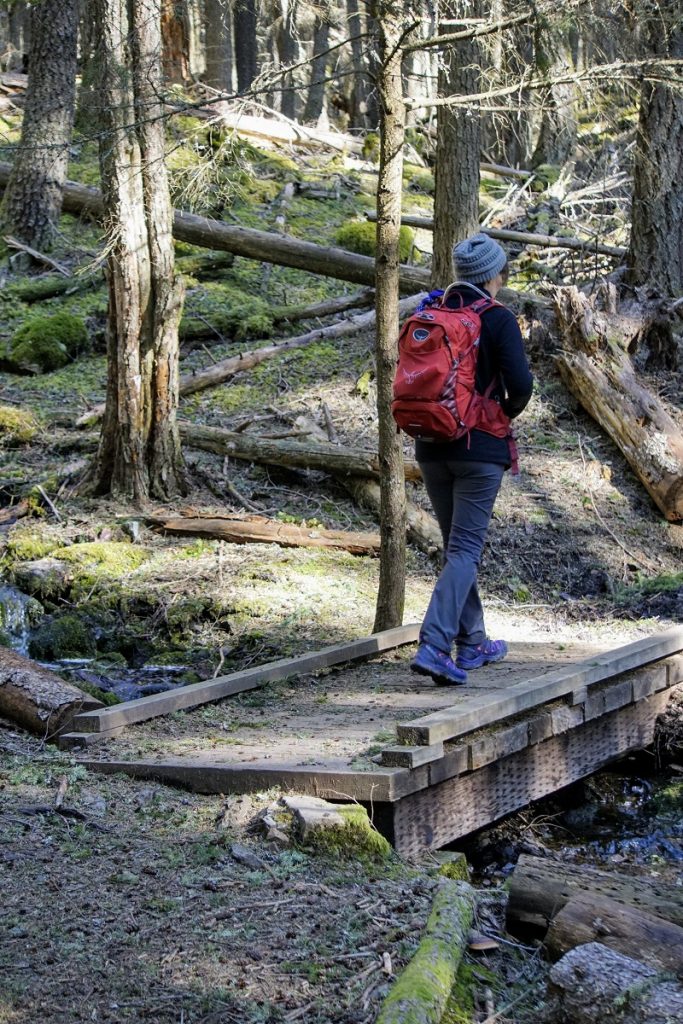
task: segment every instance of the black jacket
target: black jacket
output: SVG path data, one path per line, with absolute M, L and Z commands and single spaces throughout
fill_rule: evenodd
M 478 393 L 483 394 L 491 382 L 495 380 L 492 396 L 499 400 L 505 413 L 511 418 L 517 417 L 527 405 L 532 393 L 533 383 L 518 323 L 511 311 L 501 306 L 495 306 L 482 314 L 482 328 L 475 383 Z M 472 430 L 469 435 L 450 442 L 430 442 L 417 439 L 415 449 L 418 462 L 458 460 L 468 460 L 502 464 L 509 468 L 511 462 L 508 442 L 479 430 Z M 458 294 L 463 298 L 465 305 L 469 305 L 481 298 L 481 292 L 462 284 L 455 294 L 451 293 L 446 305 L 458 308 Z

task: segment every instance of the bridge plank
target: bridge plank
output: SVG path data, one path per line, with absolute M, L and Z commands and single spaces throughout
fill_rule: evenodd
M 314 672 L 323 668 L 367 657 L 415 641 L 419 633 L 420 624 L 412 624 L 376 633 L 358 640 L 338 644 L 293 658 L 279 660 L 202 682 L 191 684 L 141 698 L 122 704 L 75 716 L 72 726 L 73 732 L 108 732 L 120 727 L 137 723 L 178 710 L 188 709 L 299 674 Z
M 460 708 L 443 710 L 397 725 L 398 741 L 411 745 L 430 745 L 457 737 L 497 721 L 582 690 L 617 675 L 678 653 L 683 649 L 683 627 L 675 627 L 662 633 L 639 640 L 602 655 L 596 656 L 549 674 L 515 684 L 502 692 L 474 697 Z

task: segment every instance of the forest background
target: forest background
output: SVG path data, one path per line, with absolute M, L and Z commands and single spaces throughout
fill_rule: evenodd
M 63 671 L 101 696 L 138 694 L 141 666 L 163 666 L 184 682 L 394 625 L 424 608 L 438 549 L 419 484 L 403 482 L 410 458 L 388 415 L 400 299 L 449 282 L 452 243 L 482 226 L 509 246 L 512 273 L 505 299 L 520 317 L 539 386 L 521 428 L 522 486 L 505 483 L 482 576 L 496 624 L 559 640 L 631 636 L 681 618 L 681 324 L 683 285 L 683 31 L 680 4 L 507 4 L 339 4 L 41 0 L 3 5 L 2 221 L 5 250 L 1 320 L 3 564 L 8 580 L 30 595 L 20 630 L 5 618 L 5 639 L 56 665 L 76 656 L 89 665 Z M 174 849 L 186 881 L 160 872 L 152 905 L 137 907 L 142 916 L 191 914 L 189 894 L 226 855 L 211 826 L 220 808 L 207 799 L 189 812 L 175 794 L 144 797 L 122 780 L 102 791 L 63 755 L 49 754 L 12 732 L 5 747 L 10 792 L 45 794 L 64 771 L 82 801 L 104 801 L 119 826 L 138 805 L 152 843 L 166 844 L 165 815 L 187 834 L 188 850 Z M 191 916 L 194 950 L 180 997 L 186 1019 L 207 1019 L 227 1002 L 240 1019 L 279 1019 L 307 1007 L 312 1020 L 371 1020 L 384 989 L 331 964 L 328 949 L 287 993 L 275 967 L 258 982 L 240 959 L 227 988 L 212 973 L 222 954 L 204 947 L 200 919 Z M 380 562 L 344 552 L 238 548 L 205 538 L 189 543 L 152 531 L 148 513 L 224 513 L 226 508 L 305 529 L 371 530 L 380 517 Z M 325 448 L 325 470 L 311 452 L 322 431 L 340 453 L 379 451 L 379 494 L 345 487 L 348 468 Z M 401 915 L 424 914 L 423 879 L 392 893 L 392 954 L 397 964 L 408 958 L 414 937 Z M 138 979 L 128 1010 L 105 1009 L 109 978 L 96 983 L 98 1012 L 120 1020 L 144 1007 L 165 1020 L 169 964 L 160 963 L 150 995 Z M 125 836 L 107 899 L 144 871 L 138 836 Z M 59 844 L 61 866 L 70 862 L 73 837 L 42 821 L 29 840 Z M 38 1003 L 15 969 L 6 1015 Z M 66 989 L 41 972 L 45 1020 Z M 287 884 L 306 869 L 290 854 L 275 866 Z M 101 854 L 80 838 L 75 851 L 96 874 Z M 221 821 L 241 836 L 241 810 L 231 807 Z M 112 937 L 132 959 L 135 933 Z M 303 462 L 286 464 L 300 441 L 309 445 Z M 267 914 L 253 948 L 266 949 Z M 318 891 L 316 919 L 332 914 Z

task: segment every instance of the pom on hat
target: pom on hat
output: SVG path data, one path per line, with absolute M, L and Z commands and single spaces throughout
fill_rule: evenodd
M 487 235 L 480 233 L 457 244 L 454 248 L 453 253 L 456 275 L 459 280 L 466 281 L 476 284 L 491 280 L 502 271 L 507 262 L 507 257 L 501 246 Z

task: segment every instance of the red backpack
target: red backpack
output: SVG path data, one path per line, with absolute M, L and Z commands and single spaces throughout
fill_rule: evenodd
M 481 314 L 500 303 L 485 295 L 471 305 L 447 309 L 444 304 L 455 284 L 448 288 L 441 299 L 431 300 L 426 308 L 419 309 L 406 320 L 400 332 L 398 345 L 399 353 L 393 388 L 392 413 L 400 429 L 412 437 L 436 441 L 457 440 L 476 427 L 501 438 L 510 435 L 510 421 L 497 401 L 490 397 L 495 378 L 483 396 L 476 392 L 475 379 L 481 329 Z

